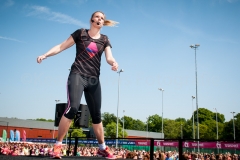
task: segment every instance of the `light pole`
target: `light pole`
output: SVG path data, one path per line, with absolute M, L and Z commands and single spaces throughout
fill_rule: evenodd
M 163 136 L 163 93 L 164 89 L 160 88 L 159 89 L 161 92 L 162 90 L 162 136 Z M 163 137 L 162 137 L 162 138 L 163 138 Z
M 54 140 L 55 132 L 55 126 L 54 127 L 53 138 Z M 61 100 L 55 100 L 57 106 L 57 103 Z
M 120 85 L 120 73 L 124 71 L 123 70 L 122 68 L 121 70 L 117 72 L 119 74 L 118 85 L 118 97 L 117 110 L 117 127 L 116 138 L 118 138 L 118 116 L 119 102 L 119 94 L 120 90 L 119 92 L 120 86 L 119 88 Z M 118 148 L 118 139 L 116 139 L 116 148 Z
M 218 141 L 218 124 L 217 113 L 217 109 L 215 107 L 214 109 L 216 112 L 216 127 L 217 139 Z
M 193 114 L 192 112 L 193 120 L 192 119 L 193 125 L 193 127 L 192 125 L 193 129 L 193 139 L 195 139 L 195 129 L 194 125 L 195 127 L 194 120 L 194 112 L 193 101 L 195 98 L 196 97 L 192 96 L 192 110 Z
M 124 114 L 125 110 L 123 110 L 123 139 L 124 137 Z
M 183 135 L 182 128 L 182 122 L 181 124 L 181 139 L 183 139 Z
M 191 48 L 195 50 L 195 69 L 196 83 L 196 103 L 197 117 L 197 139 L 199 139 L 199 124 L 198 109 L 198 96 L 197 92 L 198 94 L 197 89 L 197 61 L 196 54 L 196 50 L 200 45 L 201 44 L 197 44 L 193 45 L 190 45 L 190 49 Z M 198 142 L 198 153 L 199 151 L 199 140 Z
M 235 140 L 235 130 L 234 117 L 235 112 L 229 112 L 233 114 L 233 126 L 234 138 L 234 142 Z
M 149 117 L 147 117 L 147 139 L 148 137 L 148 121 Z
M 216 128 L 217 132 L 216 130 L 217 136 L 217 141 L 218 139 L 218 123 L 217 114 L 217 110 L 218 109 L 214 108 L 216 112 Z M 218 149 L 218 154 L 219 152 L 219 147 Z M 218 144 L 218 141 L 217 142 Z

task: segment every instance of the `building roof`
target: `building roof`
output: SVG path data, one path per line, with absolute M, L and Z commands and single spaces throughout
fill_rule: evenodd
M 155 138 L 159 138 L 159 139 L 164 137 L 164 134 L 156 132 L 149 132 L 143 131 L 131 130 L 125 129 L 126 133 L 127 131 L 128 136 L 136 136 L 140 137 Z
M 29 128 L 46 129 L 53 130 L 58 130 L 58 127 L 55 127 L 54 129 L 54 122 L 37 121 L 35 120 L 27 120 L 14 118 L 0 117 L 0 126 L 7 126 L 18 127 Z M 138 137 L 157 138 L 163 138 L 164 136 L 164 134 L 156 132 L 151 132 L 141 131 L 125 129 L 125 130 L 130 138 L 131 136 Z M 85 128 L 83 130 L 89 131 L 89 129 Z
M 54 128 L 54 122 L 37 121 L 35 120 L 27 120 L 14 118 L 0 117 L 0 124 L 1 126 L 5 126 L 9 125 L 7 126 L 18 127 L 31 128 L 46 129 L 53 130 Z M 59 129 L 57 128 L 59 127 L 55 127 L 55 130 Z

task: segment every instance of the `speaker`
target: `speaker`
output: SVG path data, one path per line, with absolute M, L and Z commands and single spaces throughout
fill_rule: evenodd
M 86 105 L 80 104 L 79 109 L 76 115 L 75 114 L 74 122 L 74 126 L 77 127 L 81 127 L 88 128 L 89 126 L 88 127 L 89 123 L 89 113 L 88 106 Z
M 57 127 L 59 126 L 59 123 L 63 114 L 67 107 L 67 103 L 58 103 L 57 105 L 56 103 L 55 117 L 54 126 Z

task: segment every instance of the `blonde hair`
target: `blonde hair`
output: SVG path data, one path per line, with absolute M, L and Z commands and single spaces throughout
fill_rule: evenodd
M 103 14 L 104 16 L 104 24 L 102 25 L 107 26 L 113 27 L 116 26 L 119 22 L 114 21 L 112 20 L 108 20 L 106 19 L 106 15 L 101 11 L 95 11 L 91 16 L 91 21 L 92 19 L 95 14 L 95 13 L 99 12 Z

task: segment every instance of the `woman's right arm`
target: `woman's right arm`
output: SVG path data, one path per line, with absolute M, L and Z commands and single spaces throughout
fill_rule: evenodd
M 53 56 L 59 53 L 75 44 L 75 42 L 73 38 L 72 37 L 71 35 L 69 38 L 60 44 L 55 46 L 47 52 L 46 53 L 42 55 L 37 57 L 37 63 L 41 63 L 42 61 L 43 60 L 47 58 L 48 57 Z

